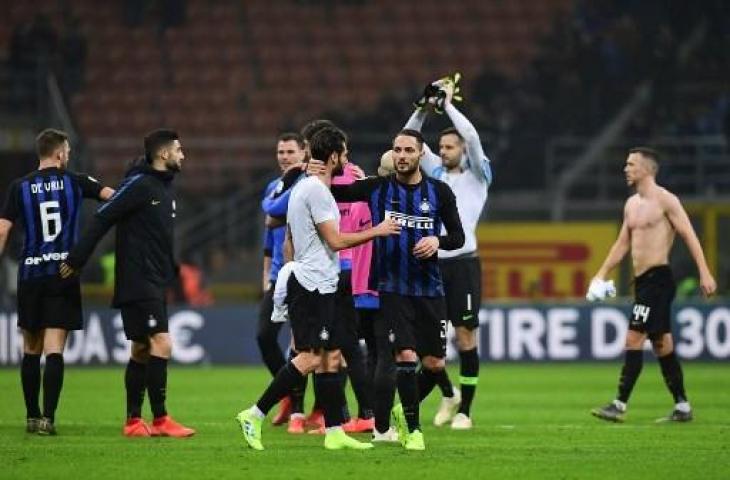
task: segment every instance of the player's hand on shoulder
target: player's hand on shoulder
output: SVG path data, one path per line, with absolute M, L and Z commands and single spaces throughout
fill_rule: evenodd
M 62 262 L 59 267 L 59 276 L 63 279 L 67 279 L 77 274 L 76 270 L 65 262 Z
M 350 163 L 350 167 L 353 174 L 356 180 L 361 180 L 367 177 L 367 176 L 363 170 L 358 166 Z
M 609 280 L 607 281 L 601 278 L 594 277 L 590 283 L 586 297 L 587 300 L 592 302 L 605 300 L 608 297 L 616 297 L 616 289 L 613 280 Z
M 703 272 L 700 276 L 700 288 L 703 295 L 707 298 L 711 297 L 716 292 L 717 286 L 716 282 L 713 276 L 708 272 Z
M 400 233 L 402 227 L 401 227 L 400 223 L 391 217 L 387 217 L 379 224 L 374 228 L 378 231 L 378 236 L 383 236 L 396 235 Z
M 310 175 L 322 175 L 326 172 L 325 163 L 322 161 L 314 159 L 310 159 L 306 166 L 306 173 Z
M 419 240 L 414 247 L 413 251 L 414 257 L 421 259 L 425 259 L 429 258 L 437 253 L 439 246 L 439 241 L 437 237 L 433 236 L 428 236 L 430 237 L 425 237 Z

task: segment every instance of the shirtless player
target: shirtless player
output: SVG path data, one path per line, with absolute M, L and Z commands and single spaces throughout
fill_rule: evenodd
M 630 394 L 641 371 L 643 362 L 643 345 L 648 337 L 658 358 L 665 382 L 675 401 L 675 407 L 671 414 L 662 420 L 684 422 L 692 420 L 692 411 L 685 393 L 682 370 L 675 352 L 670 326 L 671 306 L 676 289 L 669 263 L 669 255 L 676 232 L 684 240 L 698 268 L 701 291 L 706 298 L 716 291 L 716 283 L 707 265 L 702 248 L 684 209 L 676 196 L 656 183 L 655 179 L 658 169 L 658 154 L 652 149 L 641 147 L 630 150 L 624 170 L 627 184 L 637 190 L 625 203 L 623 224 L 618 237 L 590 285 L 586 298 L 591 301 L 602 300 L 608 295 L 615 295 L 612 282 L 605 279 L 630 249 L 635 279 L 635 301 L 625 344 L 625 361 L 619 382 L 617 398 L 604 407 L 593 409 L 591 413 L 600 419 L 623 423 Z

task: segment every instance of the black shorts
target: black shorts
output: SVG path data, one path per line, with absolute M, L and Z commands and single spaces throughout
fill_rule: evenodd
M 404 350 L 415 350 L 420 357 L 429 356 L 443 358 L 446 354 L 446 305 L 444 297 L 428 297 L 406 296 L 390 293 L 380 292 L 380 309 L 375 317 L 375 336 L 381 340 L 387 339 L 396 352 Z
M 653 267 L 635 278 L 635 301 L 629 323 L 629 329 L 642 333 L 646 333 L 651 337 L 659 336 L 671 332 L 671 305 L 676 293 L 676 287 L 670 267 L 666 265 Z
M 30 331 L 37 331 L 47 328 L 57 328 L 69 331 L 83 329 L 83 318 L 81 301 L 80 282 L 78 277 L 63 279 L 53 276 L 38 279 L 19 282 L 17 295 L 18 327 Z
M 465 327 L 472 330 L 479 326 L 479 313 L 481 306 L 481 263 L 479 257 L 461 257 L 457 258 L 438 260 L 444 286 L 447 309 L 447 319 L 455 326 Z
M 333 350 L 338 349 L 337 340 L 339 333 L 336 329 L 337 325 L 335 318 L 337 293 L 323 294 L 316 290 L 311 293 L 297 281 L 295 274 L 292 274 L 288 280 L 287 289 L 287 299 L 289 318 L 291 325 L 295 348 L 298 352 L 318 349 Z
M 145 343 L 153 334 L 168 332 L 168 323 L 167 306 L 165 300 L 152 299 L 147 300 L 142 300 L 122 305 L 120 309 L 122 318 L 124 331 L 127 339 L 141 343 Z

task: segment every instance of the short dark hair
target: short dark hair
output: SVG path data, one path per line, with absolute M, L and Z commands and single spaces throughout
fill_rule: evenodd
M 39 158 L 44 158 L 53 154 L 55 150 L 65 142 L 67 142 L 69 138 L 68 134 L 60 130 L 48 128 L 40 132 L 36 138 L 36 148 Z
M 413 137 L 416 139 L 418 146 L 422 149 L 425 142 L 422 134 L 420 131 L 413 129 L 403 129 L 397 133 L 396 137 L 399 136 L 408 136 Z
M 318 132 L 324 128 L 329 127 L 337 127 L 332 121 L 325 119 L 317 119 L 310 122 L 303 126 L 300 132 L 302 136 L 307 142 L 311 142 L 313 136 Z
M 169 129 L 157 129 L 147 134 L 144 138 L 144 143 L 145 159 L 147 163 L 152 163 L 152 161 L 158 153 L 160 149 L 166 146 L 176 140 L 179 140 L 179 136 L 176 131 Z
M 629 154 L 637 153 L 649 161 L 655 174 L 658 172 L 659 168 L 660 155 L 658 151 L 650 147 L 642 146 L 638 146 L 630 149 Z
M 333 153 L 342 154 L 345 150 L 345 145 L 347 138 L 343 131 L 336 127 L 329 126 L 321 129 L 313 135 L 310 141 L 310 149 L 312 158 L 326 162 Z
M 304 149 L 306 146 L 304 137 L 300 133 L 292 132 L 286 132 L 279 135 L 277 139 L 277 143 L 280 142 L 295 141 L 300 149 Z
M 441 131 L 439 135 L 439 139 L 444 136 L 447 135 L 455 135 L 462 141 L 464 140 L 463 136 L 460 133 L 456 128 L 452 127 L 448 127 Z

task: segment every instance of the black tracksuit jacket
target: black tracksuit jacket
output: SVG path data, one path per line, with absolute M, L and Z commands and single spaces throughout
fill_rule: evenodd
M 116 307 L 144 300 L 164 300 L 166 290 L 175 277 L 176 265 L 174 258 L 174 234 L 175 202 L 171 186 L 174 173 L 156 171 L 148 165 L 132 167 L 112 198 L 98 209 L 92 222 L 65 261 L 76 270 L 84 266 L 99 241 L 112 226 L 116 225 L 115 278 L 114 296 L 112 305 Z

